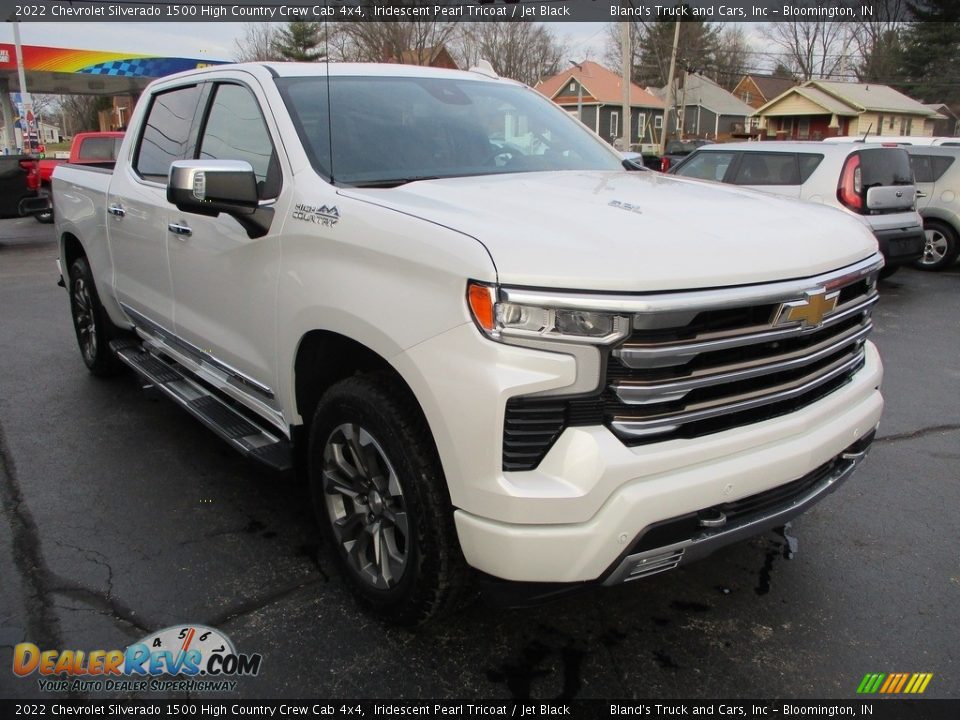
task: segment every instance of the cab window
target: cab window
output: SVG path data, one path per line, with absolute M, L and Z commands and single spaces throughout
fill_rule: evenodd
M 265 122 L 256 98 L 248 88 L 235 84 L 220 84 L 215 89 L 199 144 L 198 157 L 202 159 L 239 160 L 248 162 L 252 167 L 256 176 L 261 199 L 276 197 L 280 192 L 281 177 L 277 156 Z
M 134 165 L 135 170 L 140 176 L 153 180 L 165 181 L 169 173 L 170 166 L 173 161 L 184 159 L 189 155 L 190 132 L 200 96 L 200 88 L 196 84 L 156 94 L 152 98 L 139 140 Z

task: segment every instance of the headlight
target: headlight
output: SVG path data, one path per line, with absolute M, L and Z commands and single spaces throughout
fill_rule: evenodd
M 561 342 L 603 345 L 614 342 L 626 336 L 630 325 L 628 318 L 605 312 L 518 304 L 499 301 L 496 287 L 472 282 L 468 284 L 467 297 L 473 320 L 489 338 L 500 341 L 521 340 L 552 340 Z

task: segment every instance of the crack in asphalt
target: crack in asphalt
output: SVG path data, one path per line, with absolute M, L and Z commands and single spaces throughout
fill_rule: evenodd
M 146 635 L 159 625 L 139 619 L 135 610 L 119 599 L 112 595 L 112 588 L 105 593 L 85 586 L 52 573 L 48 573 L 48 592 L 83 602 L 98 610 L 98 614 L 109 617 L 118 623 L 135 628 Z
M 55 540 L 55 544 L 60 547 L 72 549 L 84 554 L 85 559 L 95 564 L 106 568 L 108 574 L 107 581 L 107 591 L 106 596 L 108 600 L 113 597 L 113 582 L 114 574 L 108 558 L 98 551 L 84 548 L 57 540 Z
M 304 588 L 321 582 L 323 578 L 319 572 L 315 572 L 305 577 L 290 583 L 273 592 L 259 598 L 255 598 L 240 603 L 236 606 L 208 620 L 205 624 L 212 627 L 220 627 L 232 621 L 250 614 L 273 604 L 295 593 Z
M 24 602 L 27 618 L 28 635 L 39 645 L 53 648 L 62 646 L 59 622 L 53 609 L 46 582 L 48 571 L 42 550 L 37 526 L 23 498 L 12 456 L 7 445 L 6 438 L 2 425 L 0 425 L 0 503 L 11 529 L 12 539 L 13 561 L 21 577 L 24 589 Z
M 947 424 L 943 425 L 930 426 L 909 432 L 880 437 L 875 440 L 875 443 L 884 443 L 895 442 L 919 438 L 931 434 L 941 432 L 951 432 L 960 431 L 960 424 Z

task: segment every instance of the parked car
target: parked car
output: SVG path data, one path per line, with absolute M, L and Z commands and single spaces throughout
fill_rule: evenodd
M 622 163 L 625 169 L 632 171 L 647 171 L 651 168 L 647 166 L 641 153 L 633 151 L 621 151 L 621 156 L 623 161 Z
M 24 201 L 38 197 L 40 182 L 37 160 L 33 155 L 0 155 L 0 217 L 17 217 L 21 215 L 21 205 Z
M 908 146 L 960 146 L 960 138 L 954 137 L 901 136 L 888 136 L 868 135 L 864 136 L 842 136 L 826 138 L 821 142 L 832 143 L 843 143 L 854 142 L 870 144 L 903 145 Z
M 923 270 L 941 270 L 953 264 L 960 255 L 960 147 L 944 146 L 912 146 L 907 148 L 917 187 L 917 206 L 923 221 L 926 241 L 922 257 L 914 265 Z
M 245 455 L 279 471 L 303 461 L 316 516 L 346 582 L 365 606 L 397 623 L 415 624 L 453 609 L 472 577 L 490 592 L 509 587 L 516 603 L 596 586 L 613 586 L 666 571 L 785 521 L 817 502 L 850 476 L 871 445 L 881 413 L 882 362 L 868 337 L 882 259 L 865 224 L 832 209 L 646 172 L 623 172 L 621 155 L 557 106 L 522 84 L 483 73 L 400 65 L 259 63 L 201 69 L 154 81 L 136 106 L 114 171 L 64 164 L 53 175 L 60 266 L 83 362 L 94 375 L 107 376 L 126 364 Z
M 660 165 L 659 170 L 662 172 L 667 172 L 674 166 L 699 148 L 705 146 L 714 144 L 713 141 L 705 139 L 692 139 L 690 140 L 671 140 L 666 143 L 664 154 L 660 158 Z
M 39 222 L 48 223 L 53 222 L 53 211 L 50 189 L 53 172 L 57 166 L 65 163 L 91 165 L 106 163 L 112 166 L 116 159 L 124 136 L 124 132 L 90 132 L 78 133 L 72 141 L 69 157 L 65 159 L 47 158 L 39 160 L 39 169 L 42 192 L 46 193 L 51 199 L 50 209 L 43 212 L 34 213 L 35 217 Z
M 720 144 L 702 147 L 669 172 L 677 176 L 710 180 L 743 186 L 775 194 L 833 206 L 856 215 L 868 224 L 876 237 L 886 262 L 883 274 L 887 277 L 900 266 L 918 260 L 923 254 L 925 239 L 922 221 L 916 210 L 916 190 L 907 151 L 899 147 L 881 147 L 853 143 L 791 142 L 776 141 Z

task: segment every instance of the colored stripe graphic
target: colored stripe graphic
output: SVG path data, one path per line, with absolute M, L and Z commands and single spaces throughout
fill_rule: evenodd
M 923 694 L 933 677 L 933 673 L 866 673 L 855 691 L 859 694 L 871 694 L 875 693 L 886 694 Z

